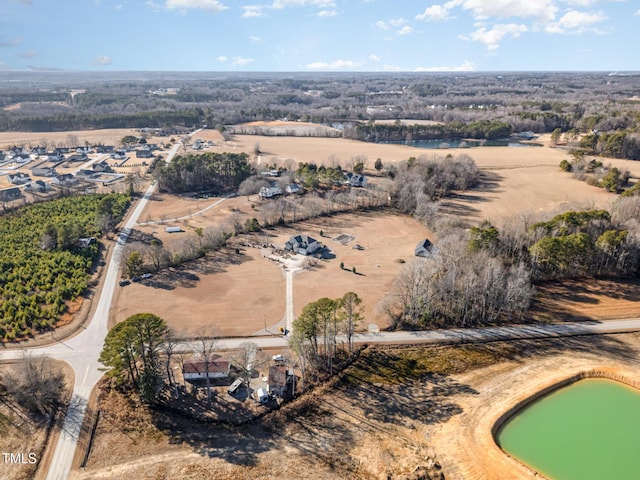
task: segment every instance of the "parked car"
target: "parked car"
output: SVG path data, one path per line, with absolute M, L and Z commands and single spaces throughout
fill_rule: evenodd
M 144 273 L 146 274 L 142 274 L 140 278 L 143 279 L 147 279 L 152 277 L 152 274 L 150 273 Z
M 279 354 L 277 354 L 273 356 L 272 359 L 274 362 L 284 362 L 286 359 L 283 355 Z
M 130 280 L 126 279 L 122 279 L 124 280 L 120 280 L 119 285 L 122 287 L 130 284 L 131 283 Z

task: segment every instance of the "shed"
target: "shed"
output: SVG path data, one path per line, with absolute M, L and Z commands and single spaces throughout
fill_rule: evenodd
M 424 257 L 428 257 L 432 254 L 433 248 L 433 244 L 428 238 L 419 242 L 414 251 L 414 256 Z
M 181 227 L 177 226 L 168 226 L 170 227 L 165 227 L 165 232 L 168 233 L 177 233 L 182 232 L 182 231 Z

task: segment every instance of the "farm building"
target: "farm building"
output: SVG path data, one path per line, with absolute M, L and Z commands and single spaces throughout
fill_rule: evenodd
M 290 240 L 286 242 L 285 246 L 285 250 L 291 251 L 303 255 L 310 255 L 317 251 L 317 250 L 321 248 L 321 244 L 316 240 L 306 235 L 297 235 L 290 238 Z
M 230 364 L 229 360 L 218 359 L 208 362 L 208 367 L 204 361 L 190 361 L 184 362 L 182 372 L 184 380 L 199 380 L 208 378 L 211 379 L 223 379 L 228 377 L 230 373 Z
M 165 227 L 165 232 L 168 233 L 178 233 L 182 232 L 182 231 L 181 227 L 177 226 L 167 226 L 169 227 Z
M 431 241 L 426 239 L 420 242 L 419 242 L 414 251 L 414 256 L 425 257 L 429 257 L 432 253 L 434 247 Z

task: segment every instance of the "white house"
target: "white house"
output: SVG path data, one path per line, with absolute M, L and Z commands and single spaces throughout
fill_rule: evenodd
M 367 186 L 368 180 L 365 176 L 360 174 L 355 174 L 350 172 L 345 175 L 345 183 L 352 187 L 358 187 L 363 188 Z
M 182 371 L 184 380 L 197 380 L 209 378 L 210 379 L 223 379 L 228 377 L 230 373 L 230 361 L 221 359 L 218 359 L 208 362 L 208 367 L 204 361 L 190 361 L 184 362 Z
M 281 188 L 277 186 L 272 186 L 270 187 L 261 187 L 259 191 L 259 194 L 260 198 L 272 198 L 276 196 L 284 194 Z

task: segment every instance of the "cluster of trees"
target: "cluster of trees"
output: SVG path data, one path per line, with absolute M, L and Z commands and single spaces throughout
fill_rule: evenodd
M 410 328 L 468 327 L 520 320 L 528 309 L 533 293 L 529 273 L 523 263 L 508 262 L 486 250 L 471 247 L 464 232 L 453 230 L 450 234 L 439 239 L 438 248 L 429 259 L 415 258 L 404 266 L 394 283 L 394 291 L 386 300 L 385 307 L 395 325 Z
M 160 190 L 175 193 L 198 191 L 210 191 L 221 192 L 237 188 L 242 181 L 250 175 L 251 170 L 246 153 L 216 153 L 208 152 L 203 154 L 195 155 L 178 156 L 169 163 L 161 163 L 155 167 L 153 174 L 159 184 Z
M 632 129 L 623 129 L 625 130 L 599 133 L 593 133 L 583 136 L 580 140 L 578 148 L 583 153 L 587 155 L 600 155 L 609 157 L 636 160 L 640 160 L 640 135 Z
M 428 259 L 416 258 L 406 264 L 394 283 L 394 291 L 386 298 L 385 307 L 395 325 L 412 328 L 461 327 L 517 321 L 526 315 L 537 282 L 585 276 L 640 276 L 640 195 L 629 195 L 618 199 L 610 210 L 569 211 L 543 221 L 534 221 L 526 214 L 512 220 L 499 229 L 487 222 L 470 229 L 464 229 L 454 224 L 440 224 L 438 244 Z
M 225 227 L 214 226 L 195 229 L 192 235 L 179 239 L 165 245 L 159 240 L 154 238 L 147 243 L 136 242 L 127 245 L 122 257 L 123 269 L 129 277 L 138 276 L 143 273 L 155 272 L 167 267 L 176 266 L 188 261 L 203 257 L 207 252 L 214 251 L 224 246 L 234 226 L 229 225 Z
M 115 379 L 116 385 L 132 387 L 138 391 L 143 399 L 149 401 L 155 398 L 161 377 L 160 351 L 168 332 L 166 322 L 156 315 L 149 313 L 140 313 L 129 317 L 125 320 L 115 325 L 107 334 L 99 360 L 105 367 L 109 368 L 108 375 Z
M 361 299 L 355 292 L 347 292 L 340 298 L 335 299 L 323 298 L 307 304 L 293 324 L 293 330 L 290 335 L 290 346 L 297 354 L 300 360 L 300 366 L 303 376 L 307 373 L 315 374 L 322 371 L 332 374 L 334 363 L 339 359 L 341 354 L 353 355 L 353 336 L 356 328 L 363 318 L 363 308 Z M 347 343 L 339 345 L 338 335 L 343 335 Z
M 479 179 L 479 171 L 475 163 L 468 155 L 463 154 L 455 157 L 448 155 L 444 158 L 428 158 L 424 156 L 417 158 L 411 157 L 405 164 L 400 164 L 397 170 L 389 171 L 394 177 L 393 198 L 396 206 L 401 210 L 415 215 L 429 224 L 434 212 L 434 201 L 447 196 L 454 190 L 466 190 L 476 185 Z
M 4 387 L 6 393 L 12 397 L 15 402 L 30 413 L 42 418 L 53 419 L 62 401 L 65 388 L 65 379 L 63 373 L 53 365 L 51 359 L 43 356 L 38 357 L 26 356 L 19 363 L 0 380 L 0 386 Z M 6 402 L 2 397 L 0 392 L 0 400 Z
M 532 243 L 528 248 L 532 273 L 535 279 L 560 278 L 591 274 L 596 275 L 635 275 L 639 273 L 640 247 L 640 238 L 633 224 L 630 231 L 626 221 L 633 219 L 621 219 L 618 215 L 615 221 L 607 210 L 592 210 L 580 212 L 569 212 L 555 216 L 550 221 L 534 223 L 529 229 Z M 631 199 L 630 203 L 637 200 Z
M 629 171 L 619 169 L 610 165 L 605 166 L 602 162 L 595 159 L 587 160 L 581 152 L 575 152 L 571 161 L 565 159 L 560 162 L 559 166 L 562 171 L 571 172 L 574 177 L 580 180 L 583 180 L 592 185 L 600 187 L 615 193 L 624 193 L 627 189 L 631 175 Z
M 98 245 L 94 243 L 82 248 L 76 243 L 80 237 L 98 236 L 105 231 L 105 224 L 113 225 L 122 218 L 129 204 L 129 197 L 117 194 L 70 197 L 26 206 L 0 217 L 0 300 L 0 338 L 10 340 L 25 337 L 52 327 L 67 307 L 66 302 L 75 299 L 86 289 L 91 267 L 98 254 Z
M 480 120 L 468 123 L 460 122 L 452 122 L 444 124 L 403 124 L 399 121 L 392 124 L 387 124 L 370 122 L 357 124 L 351 129 L 345 132 L 346 136 L 360 140 L 378 142 L 409 142 L 419 140 L 468 138 L 493 140 L 491 139 L 509 138 L 513 128 L 508 123 L 498 120 Z

